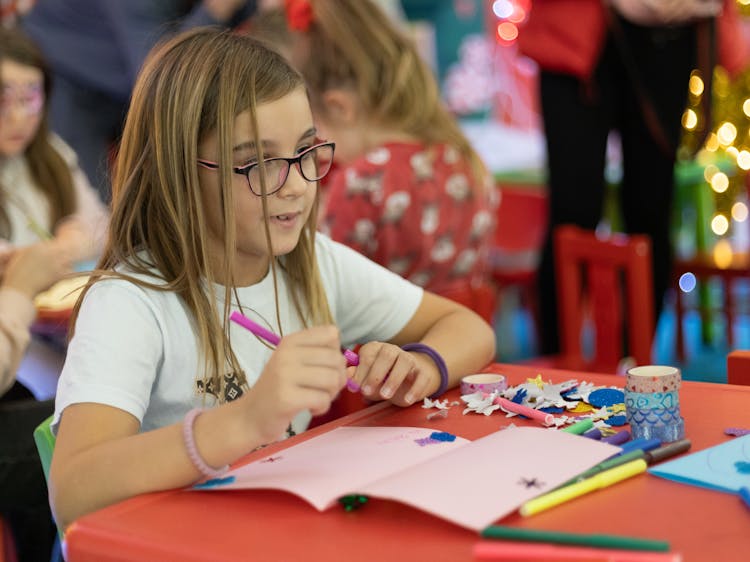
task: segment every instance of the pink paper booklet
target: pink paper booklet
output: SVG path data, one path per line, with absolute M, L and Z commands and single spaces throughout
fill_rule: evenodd
M 212 482 L 201 490 L 264 489 L 284 490 L 299 496 L 321 511 L 333 505 L 342 496 L 354 493 L 402 502 L 467 528 L 478 531 L 517 509 L 524 502 L 551 489 L 620 451 L 618 447 L 576 435 L 549 429 L 526 427 L 504 429 L 472 442 L 459 437 L 452 441 L 441 440 L 446 435 L 434 429 L 408 427 L 342 427 L 228 472 L 225 478 Z

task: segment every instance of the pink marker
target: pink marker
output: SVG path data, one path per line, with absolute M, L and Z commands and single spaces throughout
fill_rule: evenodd
M 230 320 L 238 324 L 257 336 L 263 339 L 269 343 L 276 346 L 281 342 L 281 337 L 255 322 L 249 318 L 234 310 L 230 316 Z M 345 349 L 342 352 L 346 359 L 348 366 L 355 366 L 359 364 L 359 356 L 351 350 Z M 353 392 L 358 392 L 360 388 L 357 382 L 350 378 L 347 381 L 347 388 Z
M 554 415 L 547 413 L 525 406 L 516 403 L 504 398 L 498 396 L 494 399 L 493 403 L 501 406 L 504 410 L 525 416 L 538 421 L 545 425 L 549 426 L 554 424 Z

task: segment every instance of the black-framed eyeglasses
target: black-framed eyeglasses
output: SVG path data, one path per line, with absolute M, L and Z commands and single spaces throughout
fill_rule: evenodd
M 287 180 L 291 166 L 296 165 L 299 173 L 307 182 L 315 182 L 325 177 L 330 170 L 332 164 L 335 146 L 334 142 L 326 142 L 309 147 L 291 158 L 276 157 L 264 159 L 265 169 L 265 180 L 268 196 L 281 189 Z M 244 176 L 252 193 L 258 196 L 262 196 L 261 187 L 261 173 L 260 162 L 255 162 L 241 167 L 232 167 L 233 173 Z M 205 160 L 199 158 L 196 163 L 207 169 L 218 170 L 218 163 Z

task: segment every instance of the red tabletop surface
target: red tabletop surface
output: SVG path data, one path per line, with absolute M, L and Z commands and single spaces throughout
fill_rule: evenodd
M 68 530 L 65 542 L 69 561 L 173 560 L 336 561 L 391 561 L 400 560 L 461 562 L 473 560 L 472 548 L 479 538 L 475 533 L 397 502 L 373 499 L 358 510 L 348 512 L 338 506 L 321 513 L 301 499 L 286 492 L 249 490 L 216 492 L 177 490 L 139 496 L 80 518 Z M 528 518 L 515 513 L 501 520 L 502 524 L 526 528 L 591 533 L 609 533 L 670 541 L 673 551 L 682 553 L 686 562 L 750 561 L 750 513 L 735 495 L 672 482 L 646 473 Z M 248 455 L 239 465 L 344 425 L 371 426 L 414 426 L 432 428 L 473 440 L 511 424 L 535 425 L 526 421 L 496 413 L 489 416 L 462 413 L 462 407 L 452 407 L 447 418 L 426 420 L 429 411 L 417 405 L 404 409 L 381 403 Z M 693 382 L 684 382 L 680 393 L 681 409 L 694 452 L 732 439 L 723 433 L 728 426 L 750 428 L 750 387 Z M 543 369 L 543 379 L 558 382 L 572 378 L 605 385 L 623 386 L 623 377 Z M 495 364 L 488 371 L 504 373 L 514 385 L 541 372 L 536 367 Z M 473 482 L 457 473 L 453 489 L 435 490 L 435 494 L 459 494 L 465 486 L 487 486 L 488 482 Z M 453 401 L 459 397 L 457 388 L 445 396 Z

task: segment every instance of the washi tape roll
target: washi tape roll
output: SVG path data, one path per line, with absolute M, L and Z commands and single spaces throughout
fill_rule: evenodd
M 472 394 L 478 392 L 489 393 L 502 391 L 507 389 L 507 382 L 506 377 L 500 374 L 480 373 L 482 374 L 467 375 L 461 379 L 460 389 L 461 395 Z
M 642 393 L 671 392 L 679 390 L 681 383 L 681 374 L 678 368 L 670 366 L 649 365 L 631 368 L 627 371 L 625 387 L 625 391 L 631 392 Z
M 668 408 L 679 407 L 679 395 L 677 391 L 671 391 L 669 392 L 639 393 L 640 392 L 625 392 L 625 402 L 626 408 L 631 409 Z
M 655 425 L 648 423 L 631 422 L 631 433 L 634 439 L 638 438 L 653 439 L 657 439 L 663 443 L 667 443 L 683 439 L 685 434 L 684 427 L 684 421 L 681 417 L 676 423 L 664 425 L 659 423 Z
M 626 409 L 626 415 L 628 423 L 644 425 L 673 425 L 678 423 L 682 420 L 679 407 L 674 408 Z

